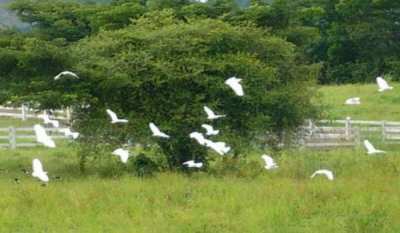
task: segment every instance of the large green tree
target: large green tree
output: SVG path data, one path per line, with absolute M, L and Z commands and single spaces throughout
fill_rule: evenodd
M 212 140 L 224 140 L 233 147 L 233 154 L 237 155 L 259 135 L 268 132 L 278 135 L 284 130 L 289 131 L 300 125 L 306 117 L 310 117 L 313 109 L 310 102 L 313 94 L 311 89 L 315 72 L 310 67 L 295 65 L 293 45 L 252 26 L 232 26 L 221 21 L 208 19 L 184 22 L 177 19 L 170 10 L 150 13 L 123 30 L 102 32 L 95 36 L 84 40 L 75 46 L 73 52 L 76 62 L 73 68 L 82 79 L 68 83 L 71 93 L 65 91 L 65 95 L 75 94 L 81 97 L 79 101 L 85 101 L 91 107 L 79 110 L 82 129 L 88 135 L 94 128 L 111 127 L 105 113 L 105 108 L 111 108 L 121 116 L 129 118 L 129 125 L 125 129 L 128 135 L 136 140 L 148 142 L 151 134 L 147 123 L 154 122 L 165 132 L 171 136 L 170 140 L 152 138 L 158 144 L 168 159 L 170 167 L 180 166 L 183 161 L 194 158 L 206 160 L 207 154 L 205 148 L 198 145 L 188 137 L 191 132 L 201 130 L 200 124 L 208 122 L 202 106 L 206 105 L 216 111 L 228 116 L 212 123 L 216 128 L 221 129 L 222 134 Z M 232 75 L 242 78 L 245 93 L 245 97 L 238 97 L 223 82 Z

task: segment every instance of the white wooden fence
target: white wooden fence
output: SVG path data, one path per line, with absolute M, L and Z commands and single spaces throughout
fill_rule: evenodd
M 383 143 L 400 143 L 400 122 L 386 121 L 368 121 L 352 120 L 349 118 L 345 120 L 323 120 L 315 122 L 310 121 L 309 120 L 305 126 L 301 127 L 302 131 L 300 137 L 299 136 L 300 143 L 306 147 L 336 147 L 355 146 L 360 145 L 363 140 L 373 138 L 374 140 L 378 140 Z
M 29 118 L 40 118 L 43 114 L 43 112 L 39 112 L 33 109 L 31 109 L 24 105 L 20 105 L 22 106 L 17 108 L 13 107 L 10 107 L 0 106 L 0 116 L 18 118 L 24 120 L 28 119 Z M 58 110 L 52 111 L 56 114 L 51 118 L 59 120 L 70 121 L 71 117 L 71 112 L 69 108 L 68 108 L 64 110 Z
M 0 128 L 0 148 L 4 148 L 15 149 L 21 147 L 34 147 L 40 145 L 36 142 L 36 138 L 33 127 L 22 127 L 20 128 L 10 127 L 8 128 Z M 52 139 L 69 139 L 65 135 L 60 132 L 61 128 L 45 128 L 46 131 Z

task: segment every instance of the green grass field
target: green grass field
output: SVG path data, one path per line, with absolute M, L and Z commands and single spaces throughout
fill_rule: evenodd
M 400 110 L 399 106 L 400 100 L 400 85 L 394 82 L 390 83 L 395 89 L 381 93 L 377 91 L 377 85 L 373 84 L 359 85 L 324 86 L 319 89 L 322 96 L 322 101 L 327 107 L 327 117 L 333 119 L 343 119 L 349 116 L 355 120 L 377 120 L 400 121 Z M 353 97 L 361 97 L 361 104 L 352 106 L 346 105 L 344 103 L 346 99 Z
M 112 155 L 101 160 L 89 160 L 86 174 L 80 172 L 74 143 L 64 143 L 55 149 L 38 148 L 11 150 L 0 150 L 0 233 L 34 233 L 39 232 L 60 233 L 113 232 L 136 233 L 165 232 L 176 233 L 199 232 L 210 233 L 266 233 L 273 232 L 290 233 L 339 232 L 362 233 L 400 233 L 400 158 L 399 147 L 375 143 L 377 147 L 389 151 L 383 156 L 368 156 L 362 148 L 326 150 L 287 150 L 272 155 L 277 161 L 279 169 L 272 171 L 263 170 L 259 152 L 248 155 L 247 162 L 236 169 L 229 168 L 220 156 L 212 166 L 210 173 L 200 172 L 189 174 L 162 172 L 148 178 L 138 178 Z M 400 111 L 396 106 L 400 96 L 395 93 L 400 86 L 395 84 L 395 90 L 378 94 L 375 85 L 322 87 L 323 102 L 332 107 L 328 114 L 332 118 L 343 118 L 348 115 L 354 119 L 371 120 L 400 120 Z M 30 171 L 32 158 L 40 158 L 50 178 L 49 185 L 43 187 L 39 181 L 24 173 L 23 169 Z M 333 181 L 319 177 L 311 181 L 310 176 L 316 169 L 331 169 L 337 178 Z M 29 126 L 37 121 L 23 121 L 1 118 L 0 127 L 15 126 Z M 345 99 L 354 96 L 361 96 L 361 106 L 344 106 Z M 109 173 L 118 169 L 124 172 Z
M 235 173 L 215 176 L 201 172 L 190 175 L 171 173 L 159 173 L 155 177 L 142 179 L 126 173 L 119 176 L 104 178 L 100 172 L 105 169 L 101 161 L 91 161 L 86 175 L 80 174 L 77 164 L 77 159 L 72 148 L 62 148 L 51 150 L 36 148 L 36 149 L 11 151 L 7 150 L 0 151 L 0 185 L 1 193 L 0 232 L 94 232 L 243 232 L 350 232 L 354 233 L 379 232 L 400 232 L 400 184 L 399 179 L 400 159 L 397 153 L 391 152 L 384 156 L 367 156 L 362 149 L 348 149 L 329 151 L 287 151 L 275 156 L 280 167 L 277 171 L 264 171 L 257 177 L 239 175 Z M 51 180 L 48 186 L 44 187 L 36 180 L 22 172 L 23 168 L 30 170 L 31 162 L 33 157 L 40 158 L 49 174 Z M 337 179 L 331 182 L 323 178 L 310 179 L 311 172 L 321 168 L 333 169 Z M 250 160 L 258 161 L 253 168 L 262 168 L 262 163 L 258 154 L 250 156 Z M 110 155 L 113 165 L 123 166 Z M 383 147 L 394 152 L 396 148 Z M 14 178 L 21 180 L 19 184 L 15 183 Z M 60 176 L 61 180 L 56 180 L 54 176 Z

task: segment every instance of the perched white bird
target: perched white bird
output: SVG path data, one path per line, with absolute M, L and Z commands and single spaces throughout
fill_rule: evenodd
M 361 104 L 360 99 L 360 97 L 352 97 L 354 98 L 350 98 L 345 101 L 345 104 L 348 105 L 357 105 Z
M 206 106 L 203 107 L 203 108 L 207 115 L 209 120 L 212 120 L 220 118 L 225 117 L 225 115 L 216 115 L 211 109 Z
M 218 135 L 219 131 L 220 130 L 214 130 L 212 126 L 207 124 L 203 124 L 201 125 L 205 130 L 206 128 L 207 133 L 206 131 L 206 135 L 210 136 L 213 135 Z
M 223 155 L 229 152 L 231 148 L 228 145 L 227 147 L 225 142 L 215 142 L 206 139 L 206 146 L 212 149 L 216 152 L 221 155 Z
M 201 162 L 196 163 L 194 160 L 189 160 L 191 161 L 187 161 L 182 164 L 190 168 L 201 168 L 203 165 L 203 163 Z
M 386 80 L 385 80 L 381 77 L 377 77 L 376 80 L 377 84 L 379 89 L 378 90 L 379 92 L 383 92 L 384 91 L 393 89 L 393 87 L 389 86 Z
M 36 141 L 40 143 L 47 147 L 54 148 L 56 147 L 55 143 L 47 134 L 44 128 L 40 125 L 36 124 L 35 126 L 34 124 L 34 129 L 36 136 Z
M 123 148 L 119 148 L 115 150 L 112 153 L 112 154 L 120 157 L 121 161 L 121 162 L 126 163 L 127 163 L 129 155 L 129 151 L 127 150 L 121 149 Z
M 243 96 L 244 94 L 242 86 L 240 83 L 243 80 L 235 77 L 231 77 L 225 81 L 225 84 L 232 88 L 232 89 L 235 93 L 235 94 L 239 96 Z
M 64 133 L 66 137 L 69 137 L 73 139 L 77 139 L 79 136 L 80 135 L 79 132 L 72 132 L 70 128 L 62 128 L 64 129 L 60 129 L 60 132 Z
M 44 182 L 48 182 L 49 180 L 47 173 L 43 169 L 42 162 L 41 164 L 40 160 L 35 158 L 34 160 L 33 158 L 32 167 L 33 169 L 32 176 L 35 177 Z
M 55 120 L 51 120 L 49 116 L 45 110 L 41 116 L 41 117 L 44 121 L 44 124 L 50 124 L 57 128 L 59 127 L 59 121 Z
M 275 162 L 272 157 L 269 156 L 264 154 L 264 155 L 261 156 L 263 160 L 264 160 L 266 165 L 265 164 L 265 169 L 269 170 L 272 169 L 278 168 L 277 164 Z
M 79 77 L 74 73 L 70 71 L 64 71 L 58 74 L 58 75 L 54 77 L 54 80 L 58 80 L 64 76 L 70 76 L 74 78 L 79 79 Z
M 116 114 L 116 113 L 109 109 L 106 110 L 106 111 L 109 116 L 110 116 L 111 120 L 111 122 L 112 124 L 117 123 L 126 123 L 129 121 L 125 119 L 119 119 Z
M 324 175 L 330 180 L 334 180 L 334 176 L 332 172 L 332 171 L 324 169 L 320 169 L 322 170 L 318 170 L 314 172 L 311 176 L 311 178 L 313 178 L 317 175 Z
M 364 145 L 367 150 L 368 155 L 369 154 L 373 154 L 386 153 L 386 152 L 381 150 L 377 150 L 368 140 L 364 140 Z
M 170 138 L 170 136 L 160 131 L 160 130 L 154 123 L 150 122 L 149 125 L 150 129 L 155 137 Z
M 197 132 L 193 132 L 189 135 L 190 137 L 190 138 L 194 139 L 201 145 L 206 145 L 206 141 L 207 141 L 205 138 L 202 133 Z

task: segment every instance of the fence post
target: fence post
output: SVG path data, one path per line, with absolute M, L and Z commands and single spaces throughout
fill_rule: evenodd
M 23 103 L 21 106 L 21 117 L 23 121 L 25 121 L 27 117 L 26 114 L 27 114 L 26 111 L 26 107 Z
M 308 125 L 310 135 L 308 136 L 312 136 L 313 134 L 313 123 L 311 119 L 309 121 L 309 127 Z
M 385 125 L 386 125 L 385 121 L 382 121 L 382 141 L 385 142 L 386 138 Z
M 349 117 L 346 118 L 345 127 L 345 136 L 346 140 L 349 140 L 350 139 L 351 129 L 351 118 Z
M 10 127 L 9 130 L 9 143 L 10 149 L 16 149 L 16 131 L 14 127 Z
M 72 122 L 71 121 L 71 111 L 70 107 L 67 107 L 65 110 L 66 116 L 68 123 Z

